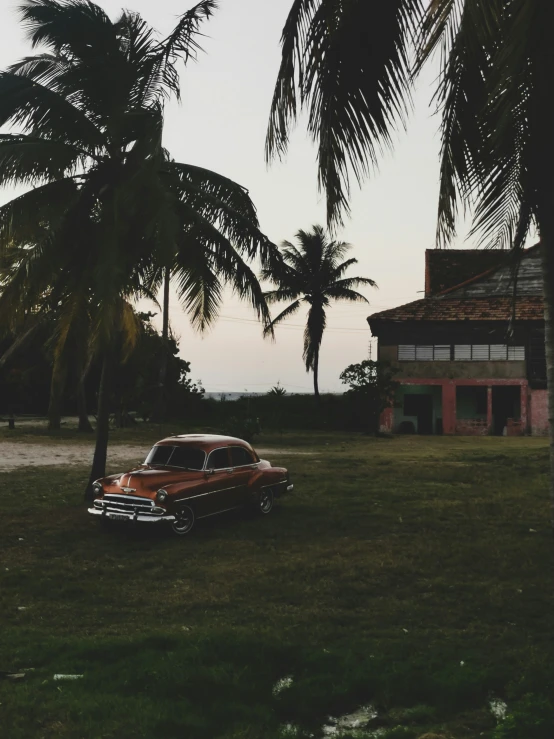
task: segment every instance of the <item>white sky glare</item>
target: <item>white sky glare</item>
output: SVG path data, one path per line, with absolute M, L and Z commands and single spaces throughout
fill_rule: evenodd
M 315 223 L 325 224 L 325 203 L 317 191 L 316 152 L 301 121 L 295 130 L 286 160 L 268 168 L 264 161 L 264 142 L 270 104 L 280 59 L 279 36 L 293 0 L 220 0 L 220 10 L 203 28 L 206 35 L 198 62 L 181 67 L 182 104 L 172 102 L 167 109 L 164 143 L 176 160 L 207 167 L 235 180 L 248 188 L 258 211 L 262 230 L 276 243 L 292 239 L 299 228 L 308 229 Z M 343 389 L 338 376 L 347 365 L 367 358 L 370 335 L 365 318 L 371 313 L 422 297 L 424 274 L 424 249 L 433 247 L 438 189 L 439 159 L 438 120 L 430 107 L 431 90 L 437 69 L 428 69 L 420 80 L 407 133 L 400 132 L 394 154 L 385 154 L 379 172 L 360 190 L 353 186 L 351 218 L 337 237 L 354 245 L 351 254 L 359 260 L 349 274 L 369 277 L 377 281 L 379 290 L 363 290 L 372 305 L 337 303 L 329 311 L 320 362 L 320 390 L 335 392 Z M 276 331 L 276 342 L 262 339 L 262 330 L 249 306 L 228 295 L 215 328 L 202 337 L 193 331 L 174 296 L 171 305 L 171 325 L 180 339 L 181 355 L 192 363 L 192 377 L 201 379 L 207 391 L 265 391 L 279 381 L 290 392 L 310 391 L 313 384 L 302 363 L 303 312 L 296 315 Z M 98 0 L 98 4 L 114 18 L 123 6 L 140 13 L 161 33 L 169 32 L 179 16 L 195 3 L 191 0 Z M 0 69 L 32 52 L 17 17 L 17 3 L 0 0 Z M 0 189 L 0 203 L 9 199 L 14 193 Z

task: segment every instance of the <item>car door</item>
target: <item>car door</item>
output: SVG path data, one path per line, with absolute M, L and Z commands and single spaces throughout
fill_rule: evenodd
M 247 502 L 250 482 L 257 469 L 257 461 L 252 453 L 246 447 L 230 446 L 233 482 L 236 487 L 234 495 L 238 505 L 243 505 Z
M 197 514 L 199 518 L 215 514 L 234 507 L 237 505 L 233 496 L 235 484 L 233 479 L 229 447 L 221 447 L 210 452 L 206 464 L 206 477 L 207 493 L 197 503 Z

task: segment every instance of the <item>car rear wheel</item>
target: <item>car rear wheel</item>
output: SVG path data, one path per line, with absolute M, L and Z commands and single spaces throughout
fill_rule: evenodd
M 274 505 L 274 494 L 272 488 L 264 488 L 260 491 L 257 504 L 257 509 L 260 514 L 265 515 L 269 514 L 272 510 Z
M 179 536 L 184 536 L 190 533 L 194 526 L 195 522 L 195 515 L 193 509 L 188 506 L 181 506 L 175 513 L 175 519 L 171 524 L 171 526 L 173 533 Z

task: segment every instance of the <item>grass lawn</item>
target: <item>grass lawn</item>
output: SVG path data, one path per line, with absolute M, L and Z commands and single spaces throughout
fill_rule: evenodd
M 372 702 L 379 714 L 367 736 L 412 739 L 428 734 L 440 738 L 549 739 L 554 735 L 554 546 L 548 524 L 547 441 L 539 439 L 406 437 L 390 440 L 335 434 L 264 435 L 256 445 L 280 450 L 270 461 L 288 466 L 296 489 L 267 519 L 258 520 L 232 513 L 201 522 L 189 540 L 175 539 L 162 531 L 102 528 L 85 513 L 82 495 L 88 470 L 78 467 L 25 469 L 4 474 L 0 504 L 0 671 L 27 673 L 23 681 L 0 680 L 0 736 L 9 739 L 131 739 L 276 739 L 280 737 L 321 737 L 327 715 L 344 715 Z M 136 431 L 118 431 L 115 440 L 149 445 L 164 433 L 146 426 Z M 507 700 L 510 717 L 499 727 L 487 707 L 492 696 Z M 42 434 L 1 432 L 0 440 L 44 441 Z M 53 681 L 54 673 L 83 674 L 74 682 Z M 51 444 L 76 443 L 75 435 L 66 431 Z M 292 683 L 275 696 L 274 683 L 290 675 Z

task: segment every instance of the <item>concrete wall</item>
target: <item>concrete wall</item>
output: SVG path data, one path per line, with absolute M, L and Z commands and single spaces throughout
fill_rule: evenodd
M 395 378 L 400 381 L 404 378 L 486 379 L 513 379 L 526 378 L 527 374 L 526 361 L 437 361 L 425 362 L 417 361 L 401 362 L 397 361 L 398 351 L 397 345 L 391 345 L 385 346 L 379 345 L 379 360 L 390 362 L 401 371 Z

